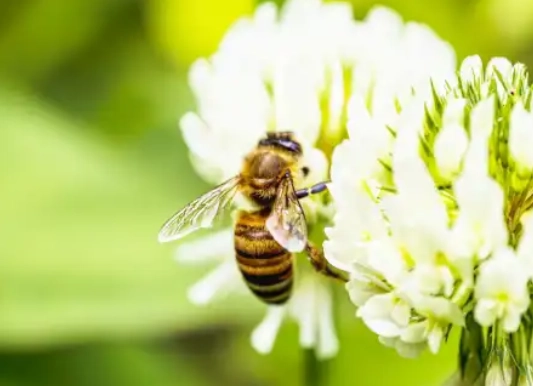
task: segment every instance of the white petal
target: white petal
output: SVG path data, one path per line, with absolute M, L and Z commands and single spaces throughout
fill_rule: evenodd
M 504 79 L 508 79 L 512 74 L 513 66 L 511 62 L 507 58 L 501 57 L 495 57 L 491 59 L 487 65 L 487 77 L 493 76 L 493 73 L 495 69 L 500 72 Z
M 451 99 L 447 104 L 443 119 L 443 126 L 435 141 L 434 152 L 438 167 L 441 175 L 447 179 L 451 179 L 458 172 L 464 155 L 468 146 L 468 137 L 464 128 L 464 114 L 466 101 L 463 99 Z
M 308 287 L 299 289 L 299 297 L 295 294 L 291 304 L 295 310 L 293 315 L 297 318 L 300 330 L 300 346 L 307 348 L 315 347 L 318 336 L 318 324 L 317 317 L 318 319 L 317 307 L 316 290 L 310 286 L 306 286 Z
M 493 96 L 479 102 L 472 110 L 471 115 L 471 120 L 470 124 L 471 132 L 472 137 L 487 140 L 492 132 L 493 127 L 494 115 L 495 101 Z M 488 144 L 484 143 L 482 144 L 485 146 Z
M 348 140 L 344 140 L 343 142 L 336 146 L 332 155 L 331 176 L 330 191 L 335 201 L 341 202 L 344 197 L 349 198 L 350 196 L 346 194 L 345 190 L 343 189 L 347 182 L 351 180 L 352 173 L 347 164 L 353 164 L 353 154 L 352 152 L 353 146 L 352 142 Z
M 209 83 L 212 79 L 212 71 L 211 66 L 207 60 L 202 58 L 203 59 L 199 59 L 192 64 L 188 76 L 190 85 L 197 98 L 202 98 L 205 94 L 208 88 Z
M 397 325 L 402 326 L 406 326 L 408 325 L 411 314 L 411 309 L 405 302 L 401 301 L 399 301 L 394 307 L 391 312 L 391 318 Z
M 276 18 L 278 17 L 278 9 L 275 3 L 267 2 L 268 3 L 263 3 L 258 6 L 255 11 L 254 15 L 254 19 L 258 24 L 262 25 L 266 24 L 268 25 L 276 22 Z
M 488 327 L 494 324 L 497 316 L 495 307 L 496 307 L 495 303 L 490 300 L 479 300 L 476 305 L 474 312 L 474 315 L 477 322 L 482 326 Z
M 337 268 L 349 272 L 352 268 L 352 264 L 355 259 L 355 257 L 344 243 L 344 235 L 348 232 L 343 232 L 341 227 L 336 227 L 334 228 L 327 228 L 327 234 L 330 239 L 325 241 L 323 246 L 325 255 L 328 262 Z
M 506 87 L 510 86 L 513 68 L 512 63 L 508 59 L 501 57 L 496 57 L 491 59 L 487 65 L 486 74 L 487 79 L 492 78 L 496 80 L 496 85 L 498 96 L 501 101 L 506 101 L 508 97 Z M 495 76 L 495 69 L 500 73 L 503 80 L 504 84 L 502 84 L 501 79 Z
M 336 134 L 344 128 L 341 124 L 341 120 L 344 108 L 345 101 L 343 67 L 339 60 L 332 65 L 331 72 L 331 77 L 329 93 L 328 120 L 328 125 L 326 135 Z
M 431 263 L 424 263 L 420 264 L 417 264 L 411 273 L 411 283 L 406 284 L 407 293 L 414 291 L 414 295 L 420 294 L 435 295 L 439 293 L 442 290 L 443 284 L 440 270 L 437 266 Z
M 188 292 L 188 298 L 193 304 L 204 305 L 212 301 L 214 297 L 219 297 L 229 292 L 238 285 L 242 285 L 242 280 L 236 266 L 235 261 L 228 261 L 221 264 L 207 275 L 191 287 Z
M 426 341 L 427 329 L 427 321 L 423 321 L 425 322 L 412 323 L 407 326 L 402 332 L 400 337 L 403 342 L 407 343 L 421 343 Z
M 399 355 L 405 358 L 417 358 L 422 352 L 426 348 L 426 343 L 417 343 L 413 344 L 404 342 L 398 339 L 396 343 L 395 347 Z
M 390 37 L 399 36 L 403 28 L 401 16 L 393 10 L 384 6 L 374 6 L 368 13 L 365 20 L 365 24 L 374 28 L 373 32 L 380 38 L 384 40 Z
M 364 169 L 364 160 L 355 156 L 359 154 L 360 158 L 365 151 L 356 147 L 361 145 L 352 139 L 344 142 L 335 149 L 331 173 L 332 179 L 329 189 L 333 197 L 337 213 L 334 218 L 334 226 L 326 229 L 328 240 L 324 246 L 326 257 L 332 264 L 341 269 L 349 271 L 352 267 L 353 262 L 358 261 L 364 257 L 364 243 L 374 239 L 379 239 L 387 235 L 387 228 L 380 209 L 369 186 L 364 180 L 373 171 Z M 377 162 L 374 158 L 368 166 L 372 169 Z M 358 164 L 361 169 L 353 167 Z M 369 156 L 368 160 L 373 157 Z
M 328 176 L 329 169 L 328 161 L 324 153 L 320 150 L 313 147 L 309 147 L 304 150 L 303 158 L 300 164 L 309 168 L 309 173 L 307 177 L 305 177 L 304 182 L 305 186 L 310 186 L 316 183 L 321 182 L 326 180 Z
M 361 313 L 361 316 L 369 329 L 375 333 L 382 336 L 387 337 L 397 337 L 401 331 L 399 327 L 393 322 L 389 320 L 383 319 L 375 319 L 365 318 Z
M 271 352 L 276 337 L 284 317 L 286 309 L 282 306 L 273 306 L 269 307 L 266 315 L 262 322 L 253 330 L 251 337 L 251 345 L 256 351 L 262 354 L 266 354 Z
M 185 263 L 196 264 L 203 263 L 214 260 L 233 259 L 234 257 L 233 234 L 233 229 L 227 229 L 222 231 L 211 233 L 209 235 L 187 242 L 182 243 L 175 249 L 175 259 L 180 263 Z
M 323 359 L 331 357 L 337 353 L 339 345 L 333 322 L 332 300 L 329 285 L 323 278 L 316 276 L 314 272 L 307 272 L 304 269 L 299 277 L 298 284 L 288 306 L 288 310 L 290 314 L 298 323 L 300 331 L 300 346 L 307 348 L 315 348 L 317 356 Z
M 440 280 L 442 281 L 443 289 L 443 295 L 448 298 L 451 297 L 455 289 L 455 282 L 456 280 L 454 274 L 451 267 L 440 267 L 440 274 L 441 272 Z M 463 285 L 465 284 L 464 282 Z
M 429 80 L 431 77 L 438 93 L 444 92 L 444 82 L 454 76 L 455 72 L 455 53 L 453 47 L 447 43 L 439 39 L 437 35 L 427 26 L 416 22 L 407 22 L 402 44 L 397 55 L 405 67 L 406 75 L 404 82 L 406 87 L 409 82 L 413 82 L 416 94 L 429 99 L 431 90 Z M 408 57 L 420 57 L 421 60 L 409 64 Z M 400 56 L 403 52 L 406 56 Z
M 385 295 L 377 295 L 368 300 L 358 311 L 357 315 L 362 318 L 365 323 L 372 331 L 381 336 L 388 337 L 395 337 L 399 335 L 401 331 L 399 326 L 391 319 L 390 314 L 394 306 L 394 300 L 391 294 L 387 294 Z
M 488 176 L 488 170 L 478 164 L 467 155 L 463 172 L 454 185 L 454 190 L 458 205 L 461 209 L 453 230 L 455 255 L 469 258 L 477 255 L 484 259 L 489 253 L 507 244 L 507 231 L 503 217 L 504 211 L 504 197 L 502 189 L 497 182 Z
M 529 277 L 533 277 L 533 212 L 529 212 L 522 216 L 521 220 L 523 229 L 523 231 L 518 248 L 517 254 L 519 258 L 523 261 L 524 266 L 527 270 Z
M 520 325 L 522 313 L 517 310 L 511 309 L 512 310 L 508 310 L 508 311 L 503 319 L 503 328 L 506 332 L 511 333 L 516 332 L 518 329 Z
M 347 271 L 351 270 L 354 257 L 347 248 L 343 245 L 343 241 L 344 237 L 341 235 L 336 236 L 334 232 L 341 229 L 337 228 L 328 228 L 328 237 L 333 240 L 330 241 L 326 240 L 323 247 L 326 258 L 330 264 L 342 270 Z
M 466 104 L 466 100 L 462 98 L 451 98 L 447 103 L 443 116 L 443 122 L 442 120 L 443 125 L 447 125 L 458 124 L 462 126 L 464 122 L 464 117 Z
M 460 69 L 460 75 L 462 80 L 468 82 L 473 82 L 475 79 L 480 77 L 483 70 L 483 66 L 481 58 L 477 55 L 473 55 L 475 56 L 470 56 L 465 58 L 462 63 Z
M 361 307 L 373 296 L 384 292 L 384 290 L 380 288 L 368 279 L 363 280 L 358 278 L 353 278 L 346 284 L 346 288 L 348 292 L 350 299 L 356 306 Z
M 236 174 L 230 175 L 224 172 L 221 167 L 216 167 L 212 164 L 205 162 L 205 160 L 197 157 L 192 153 L 190 153 L 189 156 L 191 163 L 198 174 L 206 181 L 213 185 L 216 185 L 226 180 L 230 177 Z
M 318 81 L 316 78 L 316 69 L 312 67 L 301 66 L 302 60 L 306 60 L 306 58 L 296 58 L 289 56 L 280 66 L 275 73 L 274 86 L 274 96 L 276 127 L 278 131 L 292 131 L 299 137 L 310 143 L 314 143 L 318 137 L 321 119 L 321 115 L 316 86 Z
M 349 242 L 368 241 L 382 238 L 387 236 L 387 229 L 382 212 L 373 194 L 370 190 L 370 186 L 365 184 L 361 186 L 350 188 L 349 184 L 337 183 L 335 181 L 330 185 L 330 190 L 335 199 L 335 204 L 337 211 L 335 218 L 335 227 L 337 234 L 342 232 L 341 225 L 347 228 L 351 238 L 345 240 Z
M 447 242 L 447 218 L 446 209 L 443 202 L 436 191 L 434 185 L 430 186 L 426 178 L 430 178 L 427 170 L 423 169 L 417 172 L 413 162 L 413 174 L 407 178 L 408 165 L 404 165 L 406 169 L 404 175 L 407 179 L 411 179 L 420 190 L 418 193 L 401 191 L 398 195 L 382 198 L 382 205 L 390 222 L 391 231 L 396 244 L 401 250 L 417 263 L 421 263 L 433 261 L 435 255 Z M 412 186 L 405 190 L 412 190 Z M 415 177 L 417 174 L 420 178 Z
M 517 300 L 522 299 L 527 292 L 527 287 L 528 275 L 523 265 L 523 261 L 515 256 L 514 252 L 509 248 L 500 248 L 492 258 L 482 264 L 479 273 L 476 286 L 476 297 L 480 298 L 491 297 L 497 298 L 501 293 L 505 293 L 512 299 Z
M 419 135 L 417 127 L 421 125 L 421 114 L 423 114 L 423 104 L 416 103 L 411 112 L 407 112 L 398 134 L 394 149 L 393 161 L 394 179 L 399 194 L 393 199 L 387 199 L 388 203 L 384 199 L 383 204 L 390 220 L 393 233 L 395 238 L 399 236 L 398 242 L 406 247 L 415 259 L 424 259 L 434 254 L 442 242 L 446 232 L 448 219 L 445 206 L 436 190 L 433 180 L 426 166 L 419 155 Z M 424 232 L 423 237 L 419 232 Z
M 440 348 L 441 343 L 444 337 L 444 332 L 442 328 L 436 326 L 432 328 L 428 335 L 428 346 L 430 350 L 433 354 L 437 354 Z
M 387 281 L 393 285 L 400 285 L 405 279 L 409 268 L 402 256 L 401 252 L 390 239 L 383 239 L 368 243 L 367 248 L 367 253 L 368 265 L 384 277 Z
M 205 123 L 196 113 L 188 112 L 180 120 L 180 125 L 185 142 L 190 151 L 197 157 L 207 157 L 212 150 L 210 146 L 211 142 L 206 139 L 209 134 L 209 129 Z
M 437 320 L 444 323 L 451 323 L 457 325 L 464 325 L 464 318 L 461 309 L 455 304 L 446 298 L 434 296 L 428 296 L 420 295 L 422 296 L 413 297 L 412 302 L 415 309 L 421 314 L 431 319 Z
M 374 240 L 379 240 L 386 236 L 387 232 L 386 225 L 384 221 L 380 210 L 377 204 L 370 198 L 366 192 L 358 191 L 352 191 L 352 196 L 349 200 L 344 200 L 337 203 L 337 212 L 334 218 L 334 226 L 330 228 L 326 228 L 326 234 L 329 240 L 324 243 L 325 256 L 331 264 L 345 271 L 351 271 L 354 262 L 365 263 L 368 252 L 367 244 Z M 333 184 L 332 189 L 336 190 L 337 186 Z
M 322 285 L 322 287 L 317 295 L 318 328 L 317 357 L 320 359 L 325 359 L 330 358 L 336 355 L 339 348 L 339 344 L 333 320 L 332 300 L 330 291 Z
M 519 165 L 521 167 L 526 169 L 529 173 L 533 171 L 533 152 L 530 150 L 533 149 L 533 114 L 526 111 L 522 103 L 518 102 L 513 109 L 510 120 L 509 145 L 509 149 L 513 157 Z
M 389 151 L 392 138 L 385 125 L 376 120 L 371 117 L 364 100 L 361 96 L 355 95 L 350 100 L 348 107 L 348 131 L 350 139 L 351 161 L 349 164 L 352 169 L 352 178 L 356 180 L 364 179 L 375 175 L 382 167 L 378 161 Z
M 463 157 L 467 149 L 469 141 L 465 130 L 463 126 L 459 124 L 448 124 L 443 127 L 437 136 L 434 147 L 434 153 L 440 173 L 445 179 L 450 179 L 456 175 L 459 171 Z

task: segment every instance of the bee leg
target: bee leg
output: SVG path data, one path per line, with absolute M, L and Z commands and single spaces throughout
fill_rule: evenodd
M 304 198 L 308 196 L 326 191 L 328 189 L 327 184 L 329 182 L 320 182 L 308 188 L 306 188 L 300 189 L 295 192 L 298 199 Z
M 322 250 L 311 243 L 309 241 L 306 246 L 306 251 L 310 262 L 314 269 L 318 272 L 322 274 L 331 278 L 339 280 L 343 282 L 348 282 L 349 278 L 347 273 L 332 266 L 326 259 Z

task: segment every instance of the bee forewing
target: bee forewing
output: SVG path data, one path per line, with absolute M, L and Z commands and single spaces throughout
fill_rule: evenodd
M 211 227 L 217 218 L 221 216 L 230 205 L 237 190 L 239 179 L 238 177 L 234 177 L 201 196 L 189 204 L 169 219 L 162 228 L 158 237 L 159 242 L 167 242 L 179 239 L 199 229 Z

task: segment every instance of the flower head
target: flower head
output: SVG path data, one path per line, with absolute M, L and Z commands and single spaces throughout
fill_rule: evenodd
M 397 114 L 397 105 L 413 97 L 413 90 L 422 95 L 431 96 L 430 76 L 443 90 L 446 80 L 452 78 L 455 68 L 455 55 L 449 44 L 441 40 L 426 26 L 415 23 L 405 23 L 392 11 L 381 7 L 373 9 L 364 21 L 353 21 L 351 6 L 346 3 L 323 3 L 319 0 L 289 0 L 281 10 L 271 3 L 261 4 L 252 17 L 238 20 L 224 37 L 217 52 L 210 59 L 199 59 L 191 68 L 189 78 L 198 106 L 196 111 L 187 113 L 181 118 L 180 126 L 194 166 L 203 177 L 213 183 L 219 183 L 238 174 L 244 157 L 268 131 L 292 131 L 301 143 L 304 155 L 302 163 L 310 169 L 309 175 L 297 184 L 303 187 L 328 179 L 332 150 L 347 134 L 348 102 L 353 94 L 372 105 L 372 115 L 382 124 L 395 121 Z M 269 352 L 284 315 L 289 315 L 299 323 L 302 346 L 316 348 L 322 358 L 335 354 L 338 345 L 332 322 L 330 283 L 316 274 L 303 262 L 299 266 L 293 297 L 285 307 L 270 308 L 265 319 L 252 334 L 252 344 L 260 352 Z M 215 250 L 221 261 L 219 267 L 190 290 L 191 300 L 204 304 L 219 294 L 232 291 L 240 279 L 234 259 L 231 231 L 226 231 L 192 243 L 193 247 L 184 243 L 178 250 L 178 256 L 211 256 Z M 323 196 L 302 200 L 311 235 L 319 234 L 331 219 L 331 208 L 328 197 Z M 434 331 L 433 323 L 427 330 Z
M 395 121 L 384 124 L 370 112 L 363 100 L 354 96 L 349 112 L 349 139 L 337 147 L 333 155 L 331 192 L 336 210 L 333 227 L 327 229 L 326 256 L 332 264 L 350 270 L 351 276 L 347 289 L 353 302 L 360 307 L 357 314 L 385 345 L 395 347 L 401 355 L 412 356 L 426 346 L 435 354 L 453 326 L 461 327 L 465 343 L 475 339 L 475 343 L 462 345 L 462 369 L 472 354 L 482 363 L 491 356 L 477 357 L 480 352 L 492 353 L 500 363 L 505 354 L 512 357 L 524 370 L 529 364 L 527 336 L 531 335 L 530 310 L 533 245 L 532 218 L 529 212 L 533 209 L 533 163 L 529 162 L 531 148 L 525 149 L 533 138 L 532 93 L 524 67 L 499 58 L 491 60 L 485 69 L 478 57 L 469 57 L 463 63 L 456 80 L 449 82 L 445 91 L 434 90 L 430 99 L 417 95 L 404 105 Z M 502 373 L 501 367 L 494 367 L 486 375 L 487 384 L 496 384 Z M 512 377 L 525 377 L 525 372 L 512 370 Z M 467 347 L 482 347 L 477 351 Z

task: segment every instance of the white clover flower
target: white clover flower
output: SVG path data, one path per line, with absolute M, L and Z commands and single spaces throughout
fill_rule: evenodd
M 533 142 L 533 121 L 531 117 L 531 90 L 524 67 L 501 59 L 491 60 L 485 70 L 477 56 L 465 59 L 455 81 L 450 81 L 446 91 L 437 91 L 429 100 L 419 93 L 402 105 L 396 119 L 385 123 L 369 111 L 360 97 L 354 96 L 349 106 L 348 139 L 336 148 L 333 155 L 330 189 L 335 207 L 334 226 L 326 229 L 328 238 L 324 246 L 327 259 L 336 266 L 349 271 L 351 278 L 346 287 L 352 301 L 359 307 L 357 314 L 385 345 L 395 348 L 402 355 L 412 357 L 426 347 L 435 354 L 453 326 L 462 328 L 464 342 L 461 346 L 461 369 L 465 368 L 467 359 L 480 353 L 486 344 L 485 360 L 493 353 L 495 361 L 500 361 L 508 350 L 521 370 L 512 370 L 514 379 L 526 376 L 523 370 L 531 367 L 528 351 L 532 327 L 530 306 L 533 266 L 533 165 L 528 144 Z M 485 375 L 486 384 L 497 384 L 502 369 L 495 367 Z
M 261 3 L 252 17 L 239 19 L 228 31 L 215 54 L 210 59 L 200 59 L 190 67 L 189 81 L 197 102 L 197 110 L 186 113 L 179 122 L 193 165 L 200 175 L 213 184 L 217 184 L 239 173 L 244 157 L 268 131 L 292 131 L 302 144 L 304 156 L 302 163 L 310 169 L 309 175 L 297 184 L 302 187 L 328 179 L 331 154 L 342 139 L 358 125 L 356 118 L 347 123 L 348 110 L 357 109 L 369 121 L 378 120 L 381 127 L 397 120 L 398 108 L 416 95 L 430 96 L 432 91 L 430 78 L 434 78 L 434 88 L 443 89 L 445 82 L 453 79 L 455 68 L 455 54 L 450 45 L 440 39 L 426 26 L 416 23 L 404 23 L 396 13 L 383 7 L 372 9 L 364 21 L 353 20 L 351 6 L 347 3 L 324 3 L 319 0 L 289 0 L 281 10 L 271 3 Z M 252 335 L 252 344 L 260 352 L 270 351 L 282 320 L 287 314 L 300 324 L 301 342 L 302 347 L 315 347 L 320 357 L 327 357 L 336 354 L 338 344 L 332 321 L 330 283 L 310 270 L 306 261 L 299 262 L 293 297 L 286 306 L 269 308 L 266 317 Z M 222 294 L 238 291 L 243 288 L 235 262 L 231 232 L 229 230 L 181 246 L 177 251 L 180 261 L 212 256 L 220 257 L 218 268 L 190 289 L 189 298 L 196 303 L 205 304 Z M 310 229 L 322 228 L 333 217 L 329 198 L 322 196 L 301 200 Z M 386 151 L 391 141 L 390 133 L 382 131 L 372 151 Z M 348 108 L 348 102 L 353 94 L 360 103 L 358 107 Z M 374 136 L 372 129 L 360 136 Z
M 433 351 L 437 351 L 449 323 L 462 324 L 462 315 L 456 305 L 447 300 L 444 296 L 450 296 L 455 282 L 452 265 L 442 253 L 446 248 L 452 234 L 447 228 L 448 218 L 445 205 L 434 186 L 431 177 L 418 153 L 419 137 L 423 121 L 423 105 L 415 102 L 400 117 L 396 138 L 389 132 L 392 153 L 391 165 L 395 172 L 393 178 L 398 193 L 380 197 L 367 187 L 383 179 L 383 171 L 377 171 L 381 161 L 378 155 L 386 153 L 364 154 L 375 151 L 371 140 L 367 142 L 349 140 L 347 146 L 355 146 L 349 154 L 345 154 L 342 146 L 336 150 L 339 154 L 353 157 L 350 162 L 337 163 L 335 156 L 332 171 L 332 193 L 337 209 L 336 226 L 326 231 L 330 239 L 325 245 L 326 253 L 332 263 L 345 268 L 352 262 L 352 269 L 355 273 L 348 287 L 352 297 L 364 301 L 358 313 L 372 330 L 383 338 L 399 338 L 403 343 L 419 345 L 428 340 Z M 371 123 L 376 132 L 387 133 L 387 128 L 364 120 L 356 129 L 366 133 L 372 132 L 363 123 Z M 375 157 L 373 165 L 369 165 L 370 173 L 359 173 L 359 168 L 351 165 L 365 165 L 363 157 Z M 351 234 L 349 239 L 336 234 L 339 217 Z M 355 187 L 350 179 L 337 179 L 338 174 L 345 175 L 350 170 L 355 171 L 353 179 L 360 182 Z M 382 134 L 377 133 L 373 136 L 377 144 L 386 142 L 379 139 Z M 348 218 L 353 219 L 350 225 L 345 224 Z M 442 308 L 430 306 L 435 302 Z M 339 255 L 345 260 L 339 264 Z M 362 297 L 360 291 L 368 295 Z

